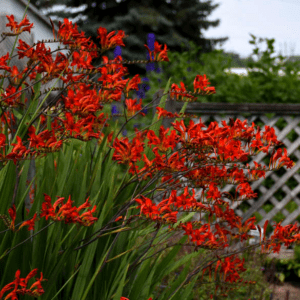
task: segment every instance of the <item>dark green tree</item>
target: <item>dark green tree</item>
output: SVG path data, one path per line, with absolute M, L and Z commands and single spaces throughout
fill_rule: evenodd
M 231 68 L 246 68 L 249 61 L 252 62 L 253 60 L 254 59 L 250 56 L 245 58 L 240 57 L 240 55 L 236 53 L 232 52 L 223 52 L 224 57 L 232 60 L 231 63 Z
M 80 30 L 83 30 L 87 36 L 91 36 L 94 42 L 98 45 L 97 30 L 100 26 L 106 28 L 108 32 L 113 31 L 124 30 L 129 37 L 124 40 L 126 47 L 122 47 L 122 58 L 129 60 L 143 60 L 147 59 L 147 51 L 144 46 L 147 42 L 147 33 L 155 33 L 155 40 L 164 45 L 166 43 L 170 51 L 182 51 L 188 49 L 190 40 L 202 47 L 201 52 L 207 53 L 213 50 L 216 44 L 224 43 L 228 38 L 212 39 L 204 38 L 203 32 L 211 27 L 215 27 L 219 25 L 220 20 L 211 21 L 207 19 L 212 12 L 219 4 L 213 4 L 211 0 L 191 0 L 187 1 L 173 0 L 109 0 L 105 1 L 87 0 L 31 0 L 31 3 L 35 5 L 40 9 L 45 9 L 51 7 L 56 4 L 63 4 L 68 7 L 79 8 L 83 8 L 73 13 L 68 9 L 53 12 L 47 11 L 46 15 L 52 18 L 56 22 L 63 21 L 63 18 L 68 18 L 76 21 Z M 146 65 L 140 64 L 136 65 L 127 65 L 130 75 L 138 74 L 145 75 L 146 71 Z M 106 55 L 112 60 L 114 56 L 113 51 L 109 51 Z

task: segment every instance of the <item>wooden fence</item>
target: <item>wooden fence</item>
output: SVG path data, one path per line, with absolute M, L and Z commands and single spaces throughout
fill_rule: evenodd
M 273 220 L 277 222 L 283 220 L 281 224 L 285 225 L 293 223 L 298 219 L 300 222 L 300 152 L 298 148 L 300 144 L 300 104 L 245 104 L 211 103 L 198 103 L 194 102 L 188 104 L 186 113 L 199 115 L 206 126 L 212 121 L 217 121 L 221 127 L 221 120 L 228 122 L 230 118 L 243 120 L 247 119 L 249 125 L 253 122 L 258 125 L 263 129 L 265 125 L 273 127 L 279 140 L 282 141 L 287 149 L 289 155 L 296 164 L 292 169 L 283 168 L 277 171 L 267 172 L 266 177 L 252 183 L 251 186 L 254 192 L 258 193 L 258 198 L 245 201 L 241 203 L 230 203 L 232 208 L 238 215 L 242 217 L 243 222 L 255 214 L 260 226 L 264 225 L 265 220 Z M 182 105 L 180 102 L 172 101 L 169 96 L 166 105 L 166 110 L 174 112 L 179 112 Z M 260 164 L 268 166 L 267 156 L 265 153 L 261 153 L 253 159 Z M 227 185 L 221 190 L 229 192 L 234 189 L 234 185 Z M 161 90 L 154 95 L 158 102 L 163 92 Z M 173 120 L 165 119 L 163 124 L 168 127 Z M 196 123 L 200 119 L 193 119 Z M 253 165 L 253 161 L 248 164 Z

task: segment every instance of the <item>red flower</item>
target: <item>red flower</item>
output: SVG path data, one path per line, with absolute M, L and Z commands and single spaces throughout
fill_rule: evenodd
M 130 90 L 139 90 L 138 85 L 141 81 L 141 80 L 138 74 L 136 74 L 133 78 L 128 80 L 128 84 L 126 86 L 125 92 L 128 98 L 128 94 Z
M 67 112 L 65 114 L 66 120 L 63 120 L 64 125 L 66 130 L 69 132 L 70 136 L 73 136 L 73 132 L 80 133 L 80 125 L 79 123 L 74 121 L 74 118 L 71 113 Z M 76 134 L 75 135 L 76 137 Z
M 127 137 L 121 140 L 117 138 L 115 138 L 114 142 L 112 147 L 116 150 L 115 151 L 112 159 L 118 161 L 119 164 L 126 164 L 133 163 L 141 159 L 142 155 L 142 153 L 144 150 L 143 144 L 139 139 L 135 139 L 130 143 Z
M 52 206 L 51 201 L 51 197 L 45 194 L 44 195 L 44 202 L 42 204 L 42 213 L 40 215 L 40 217 L 46 216 L 45 217 L 47 221 L 49 217 L 55 217 L 55 212 Z
M 164 126 L 161 126 L 159 130 L 159 137 L 156 136 L 153 130 L 149 130 L 147 133 L 147 137 L 149 140 L 148 144 L 149 146 L 154 145 L 156 146 L 153 150 L 157 149 L 162 152 L 164 153 L 171 149 L 173 150 L 177 144 L 175 138 L 176 140 L 176 132 L 174 129 L 168 137 L 167 134 L 169 132 L 169 128 L 165 130 Z
M 161 45 L 156 41 L 155 40 L 154 46 L 154 50 L 155 51 L 151 51 L 147 45 L 144 45 L 147 49 L 149 53 L 150 61 L 153 61 L 153 58 L 152 58 L 154 55 L 154 61 L 169 61 L 168 57 L 167 56 L 167 50 L 168 52 L 167 46 L 165 43 L 164 48 L 165 49 L 161 50 L 162 45 Z M 153 54 L 151 53 L 153 52 Z M 158 57 L 157 55 L 158 53 Z
M 123 44 L 123 39 L 125 36 L 125 35 L 124 31 L 120 30 L 118 32 L 113 38 L 113 36 L 115 33 L 115 31 L 113 31 L 108 34 L 107 33 L 107 29 L 102 27 L 99 27 L 97 31 L 98 35 L 97 38 L 100 39 L 100 43 L 103 50 L 109 49 L 115 46 L 125 46 L 124 42 Z
M 182 229 L 185 231 L 184 235 L 188 235 L 189 236 L 193 234 L 193 227 L 191 222 L 187 222 L 186 225 L 181 225 Z
M 221 194 L 217 187 L 216 187 L 214 183 L 211 183 L 209 187 L 209 191 L 207 193 L 207 198 L 211 198 L 215 200 L 219 199 L 220 197 L 221 199 Z
M 44 281 L 42 271 L 40 279 L 36 278 L 36 282 L 32 284 L 30 288 L 29 289 L 27 288 L 28 282 L 28 281 L 36 275 L 37 271 L 37 269 L 33 269 L 26 277 L 27 278 L 20 278 L 20 270 L 17 270 L 15 274 L 15 280 L 5 286 L 4 287 L 0 292 L 0 300 L 9 290 L 13 289 L 10 293 L 6 295 L 5 299 L 18 300 L 18 295 L 27 295 L 35 297 L 42 295 L 44 292 L 44 290 L 41 284 L 41 281 Z M 20 286 L 22 288 L 17 288 Z M 35 288 L 37 289 L 32 289 Z
M 31 290 L 36 287 L 36 289 L 32 291 L 35 296 L 39 296 L 43 294 L 44 292 L 43 288 L 41 284 L 41 282 L 45 280 L 44 278 L 43 280 L 43 274 L 41 271 L 40 279 L 36 278 L 36 282 L 35 282 L 31 285 L 30 290 Z
M 123 219 L 123 216 L 120 216 L 116 218 L 115 221 L 115 222 L 119 222 L 118 221 Z
M 286 166 L 288 169 L 293 167 L 295 165 L 295 161 L 294 163 L 288 156 L 287 158 L 287 150 L 288 149 L 284 148 L 284 155 L 279 159 L 278 164 L 279 164 L 278 167 L 279 168 L 283 166 Z
M 17 160 L 25 158 L 29 153 L 30 152 L 23 144 L 22 139 L 18 136 L 16 137 L 17 141 L 17 144 L 15 143 L 10 144 L 14 146 L 15 147 L 11 150 L 13 151 L 7 155 L 6 158 L 9 159 L 13 159 L 13 160 L 15 164 Z
M 30 140 L 29 147 L 32 148 L 36 148 L 36 149 L 45 147 L 45 144 L 43 140 L 39 134 L 38 136 L 34 133 L 36 132 L 36 128 L 34 126 L 30 126 L 28 130 L 29 142 Z
M 28 231 L 33 230 L 34 230 L 35 221 L 37 216 L 37 213 L 35 213 L 32 219 L 25 221 L 21 224 L 18 230 L 24 226 L 28 226 Z
M 142 110 L 141 100 L 141 98 L 139 103 L 137 103 L 137 99 L 126 99 L 125 102 L 125 104 L 127 108 L 128 116 L 130 117 L 134 115 L 139 111 L 141 111 L 141 112 L 139 113 L 143 116 L 145 116 L 145 112 L 144 114 L 141 110 Z
M 160 117 L 164 117 L 171 118 L 178 117 L 177 113 L 173 114 L 174 113 L 169 112 L 166 110 L 160 107 L 156 107 L 156 112 L 158 115 L 158 119 L 162 118 Z
M 205 90 L 206 94 L 210 95 L 211 94 L 215 94 L 216 92 L 215 87 L 206 87 L 205 89 L 204 87 L 204 92 Z
M 80 205 L 78 208 L 72 205 L 71 197 L 69 196 L 67 203 L 63 204 L 65 198 L 61 197 L 52 205 L 50 196 L 44 194 L 45 201 L 42 204 L 42 208 L 40 216 L 41 217 L 45 216 L 46 220 L 50 218 L 55 221 L 62 221 L 64 220 L 66 224 L 69 223 L 77 223 L 84 226 L 89 226 L 99 219 L 92 216 L 96 209 L 95 205 L 92 210 L 88 210 L 88 211 L 80 215 L 79 211 L 83 209 L 91 206 L 87 199 L 84 204 Z
M 257 197 L 257 193 L 254 193 L 251 187 L 248 182 L 243 182 L 245 183 L 241 183 L 237 186 L 236 191 L 239 191 L 240 197 L 241 198 L 245 197 L 249 198 L 253 197 L 253 198 Z
M 4 56 L 0 57 L 0 70 L 2 69 L 6 71 L 9 71 L 10 73 L 11 67 L 7 66 L 7 61 L 10 57 L 9 52 L 6 52 L 8 53 Z
M 195 79 L 194 80 L 194 93 L 196 93 L 197 89 L 199 93 L 201 90 L 204 91 L 204 88 L 209 84 L 211 83 L 209 81 L 208 83 L 208 78 L 206 78 L 206 75 L 202 76 L 201 75 L 197 75 Z
M 144 45 L 147 49 L 149 53 L 150 61 L 153 61 L 153 58 L 152 58 L 154 55 L 154 60 L 157 61 L 169 61 L 167 54 L 168 48 L 167 50 L 167 46 L 165 43 L 164 50 L 161 50 L 162 45 L 160 45 L 156 40 L 154 43 L 154 50 L 155 51 L 151 51 L 147 45 Z M 153 54 L 151 53 L 153 52 Z M 158 57 L 157 55 L 158 53 Z
M 147 216 L 149 215 L 149 218 L 154 219 L 155 219 L 158 217 L 153 215 L 159 215 L 159 212 L 156 205 L 152 203 L 152 200 L 143 196 L 142 195 L 140 199 L 136 199 L 136 203 L 137 202 L 141 205 L 137 207 L 140 208 L 141 213 L 142 213 Z
M 14 34 L 19 34 L 24 31 L 28 31 L 30 33 L 32 26 L 33 28 L 33 23 L 30 24 L 29 20 L 27 19 L 27 15 L 25 15 L 25 18 L 18 24 L 14 19 L 14 15 L 9 15 L 11 16 L 6 15 L 6 16 L 10 23 L 6 24 L 6 27 L 10 27 Z M 25 28 L 20 28 L 23 27 Z
M 96 211 L 96 205 L 94 205 L 94 207 L 86 212 L 82 214 L 75 219 L 77 222 L 78 223 L 84 226 L 90 226 L 99 219 L 91 215 Z
M 94 67 L 91 65 L 92 57 L 88 52 L 84 52 L 80 53 L 76 51 L 76 52 L 73 53 L 73 60 L 71 64 L 71 66 L 73 66 L 77 65 L 77 68 L 93 69 Z
M 183 82 L 180 82 L 180 84 L 181 88 L 179 88 L 177 84 L 172 84 L 171 86 L 171 90 L 170 97 L 172 97 L 176 96 L 176 98 L 178 101 L 180 96 L 183 101 L 184 99 L 185 98 L 191 98 L 192 100 L 196 100 L 197 98 L 193 96 L 186 92 L 186 88 Z
M 14 231 L 14 228 L 16 216 L 16 208 L 14 203 L 13 206 L 10 208 L 9 208 L 8 212 L 10 216 L 12 221 L 11 220 L 10 229 Z

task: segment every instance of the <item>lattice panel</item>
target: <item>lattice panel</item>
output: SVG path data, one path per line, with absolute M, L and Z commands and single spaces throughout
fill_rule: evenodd
M 300 222 L 300 151 L 298 150 L 300 143 L 300 116 L 275 116 L 270 119 L 263 115 L 257 116 L 245 117 L 241 115 L 228 115 L 223 117 L 219 115 L 205 115 L 201 117 L 202 122 L 207 125 L 212 121 L 217 121 L 221 127 L 221 120 L 228 122 L 230 117 L 234 119 L 239 118 L 242 122 L 247 118 L 249 126 L 253 122 L 264 130 L 265 125 L 273 127 L 279 140 L 282 141 L 287 149 L 288 153 L 296 164 L 292 169 L 287 170 L 285 167 L 278 171 L 267 172 L 266 177 L 252 183 L 251 186 L 254 192 L 258 193 L 258 198 L 245 201 L 241 203 L 231 203 L 231 208 L 245 221 L 252 216 L 255 215 L 259 221 L 258 225 L 263 226 L 266 220 L 272 220 L 277 222 L 283 220 L 281 224 L 285 225 L 293 223 L 298 219 Z M 253 159 L 257 162 L 268 167 L 268 161 L 266 165 L 267 154 L 261 153 Z M 235 190 L 235 185 L 226 185 L 221 191 Z M 200 119 L 194 119 L 194 122 L 198 122 Z M 253 166 L 252 160 L 249 166 Z M 271 224 L 268 231 L 271 232 Z

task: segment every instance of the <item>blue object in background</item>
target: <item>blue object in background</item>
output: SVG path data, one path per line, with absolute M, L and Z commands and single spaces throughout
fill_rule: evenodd
M 155 35 L 154 33 L 149 33 L 147 38 L 147 42 L 148 46 L 151 51 L 154 51 Z M 152 63 L 147 64 L 146 68 L 147 72 L 155 71 L 157 73 L 162 73 L 162 68 L 156 67 L 155 69 L 155 64 L 154 62 Z M 147 86 L 146 84 L 145 89 L 147 92 L 150 88 L 150 86 L 148 85 Z M 147 50 L 147 58 L 149 61 L 150 57 L 149 52 Z M 161 79 L 158 79 L 158 82 L 161 83 Z M 153 60 L 154 58 L 154 54 L 152 58 Z M 147 77 L 148 81 L 150 80 Z
M 139 99 L 143 99 L 145 98 L 145 94 L 150 88 L 149 82 L 149 78 L 148 77 L 144 77 L 140 80 L 143 81 L 139 84 L 138 85 L 139 89 L 136 93 L 136 97 Z M 154 52 L 155 34 L 153 33 L 148 33 L 147 38 L 147 44 L 150 50 Z M 161 73 L 162 69 L 158 67 L 156 69 L 155 66 L 155 62 L 151 62 L 146 65 L 146 70 L 147 72 L 156 71 L 157 73 Z M 114 50 L 114 59 L 118 56 L 122 56 L 122 51 L 121 46 L 116 46 Z M 116 105 L 112 105 L 111 110 L 111 112 L 112 116 L 113 116 L 120 113 Z M 143 113 L 147 114 L 148 111 L 147 108 L 143 108 Z M 150 56 L 148 50 L 147 53 L 147 60 L 150 60 Z M 152 54 L 152 59 L 154 59 L 154 54 Z M 158 79 L 159 83 L 160 82 L 162 80 Z M 122 79 L 124 79 L 123 76 Z
M 147 77 L 142 78 L 142 80 L 144 82 L 138 85 L 139 89 L 137 93 L 136 94 L 139 99 L 143 99 L 145 98 L 145 94 L 150 88 L 149 82 L 149 78 Z M 147 38 L 147 44 L 150 50 L 150 51 L 154 51 L 155 35 L 154 33 L 148 33 Z M 157 73 L 161 73 L 162 71 L 162 69 L 157 67 L 156 69 L 155 66 L 155 62 L 151 62 L 146 65 L 146 70 L 147 72 L 156 71 Z M 150 60 L 150 56 L 148 50 L 147 53 L 147 60 Z M 154 54 L 152 54 L 152 59 L 154 59 Z M 144 113 L 147 113 L 147 110 L 145 110 L 146 112 Z
M 143 108 L 142 112 L 146 115 L 148 113 L 148 109 L 147 108 Z
M 116 46 L 114 50 L 114 58 L 119 57 L 117 56 L 122 56 L 122 51 L 121 46 Z M 124 77 L 121 78 L 124 79 Z
M 138 98 L 139 99 L 143 99 L 145 98 L 145 94 L 150 88 L 149 84 L 143 82 L 149 82 L 149 78 L 145 77 L 141 79 L 143 83 L 141 83 L 138 85 L 139 89 L 137 93 L 136 94 Z M 153 51 L 154 51 L 155 34 L 153 33 L 149 33 L 147 36 L 147 44 L 150 50 Z M 153 61 L 152 63 L 148 63 L 146 66 L 146 70 L 147 72 L 154 71 L 155 65 L 155 64 Z M 148 50 L 146 50 L 147 58 L 147 60 L 150 60 L 150 56 Z M 152 59 L 154 59 L 154 55 L 152 55 Z
M 155 35 L 154 33 L 149 33 L 147 37 L 147 44 L 148 46 L 151 51 L 154 51 Z M 155 63 L 153 62 L 148 64 L 147 63 L 146 68 L 147 72 L 150 71 L 154 71 L 155 65 Z M 150 60 L 150 56 L 148 50 L 147 53 L 147 60 Z M 154 53 L 152 56 L 152 59 L 154 59 Z
M 111 110 L 111 115 L 114 116 L 115 114 L 119 114 L 120 113 L 116 105 L 112 105 Z
M 122 51 L 121 46 L 116 46 L 114 50 L 114 58 L 118 57 L 116 56 L 121 56 L 122 55 Z
M 114 58 L 115 58 L 122 55 L 122 51 L 121 46 L 116 46 L 114 50 Z M 112 105 L 111 108 L 111 113 L 113 117 L 115 114 L 119 114 L 120 113 L 117 106 L 116 105 Z M 121 100 L 123 98 L 123 94 L 122 96 Z M 124 77 L 121 78 L 124 79 Z
M 139 99 L 143 99 L 145 98 L 145 94 L 150 88 L 149 83 L 148 85 L 149 80 L 147 77 L 143 77 L 145 78 L 142 78 L 142 83 L 138 84 L 139 89 L 136 93 L 136 95 Z M 150 50 L 154 52 L 155 34 L 153 33 L 148 33 L 147 38 L 147 44 Z M 156 71 L 157 73 L 161 73 L 162 69 L 157 67 L 155 70 L 155 64 L 156 63 L 152 62 L 146 65 L 146 70 L 147 72 Z M 122 55 L 122 51 L 121 46 L 116 46 L 114 50 L 114 58 L 115 58 Z M 147 53 L 147 60 L 150 60 L 150 56 L 148 50 Z M 154 59 L 154 53 L 151 58 Z M 122 79 L 124 79 L 123 76 Z

